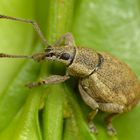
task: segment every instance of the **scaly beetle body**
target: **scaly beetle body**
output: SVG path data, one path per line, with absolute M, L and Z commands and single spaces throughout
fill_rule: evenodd
M 100 53 L 87 48 L 82 48 L 74 46 L 64 46 L 60 47 L 48 48 L 52 51 L 46 52 L 47 56 L 50 60 L 56 60 L 61 62 L 67 65 L 67 75 L 71 75 L 79 78 L 79 90 L 82 97 L 86 104 L 91 107 L 93 111 L 90 115 L 89 120 L 89 124 L 92 130 L 92 131 L 97 132 L 96 128 L 95 127 L 91 122 L 98 111 L 99 110 L 106 112 L 111 113 L 106 119 L 107 127 L 109 134 L 115 134 L 116 132 L 111 123 L 112 119 L 114 116 L 124 112 L 129 111 L 137 104 L 140 98 L 140 84 L 136 76 L 128 66 L 115 57 L 109 54 L 105 53 Z M 71 47 L 71 52 L 70 50 Z M 63 57 L 66 56 L 68 57 Z
M 39 27 L 37 23 L 33 21 L 21 19 L 0 15 L 0 18 L 10 19 L 11 20 L 15 20 L 32 24 L 35 29 L 42 40 L 42 41 L 47 47 L 44 52 L 38 53 L 31 56 L 24 56 L 10 55 L 2 53 L 0 55 L 1 58 L 5 57 L 20 58 L 27 58 L 32 59 L 36 61 L 42 61 L 46 60 L 57 61 L 61 62 L 67 66 L 66 76 L 53 75 L 44 80 L 27 84 L 29 88 L 44 84 L 51 84 L 60 83 L 65 81 L 71 77 L 68 76 L 73 76 L 78 77 L 79 81 L 79 90 L 82 97 L 86 104 L 91 107 L 93 111 L 89 115 L 88 119 L 89 127 L 91 131 L 96 133 L 97 131 L 92 121 L 95 116 L 99 110 L 110 113 L 105 119 L 108 132 L 111 135 L 116 133 L 116 132 L 112 125 L 112 121 L 113 117 L 124 112 L 129 111 L 137 104 L 140 98 L 140 84 L 137 78 L 130 68 L 124 63 L 120 61 L 120 60 L 109 54 L 100 52 L 100 53 L 87 48 L 81 48 L 76 46 L 72 34 L 68 33 L 61 37 L 53 46 L 48 44 Z
M 71 49 L 71 46 L 64 46 L 60 47 L 50 47 L 48 53 L 46 50 L 46 57 L 47 59 L 59 61 L 67 65 L 67 74 L 70 75 L 74 76 L 79 78 L 79 88 L 80 92 L 83 92 L 88 94 L 88 96 L 94 98 L 98 105 L 94 105 L 100 107 L 98 108 L 104 111 L 105 109 L 101 106 L 107 103 L 113 103 L 117 106 L 116 110 L 111 111 L 107 110 L 105 111 L 109 112 L 120 113 L 125 111 L 129 111 L 138 102 L 140 98 L 140 85 L 138 80 L 136 76 L 128 66 L 115 57 L 109 54 L 105 53 L 100 53 L 87 48 L 82 48 L 74 46 Z M 92 105 L 88 105 L 91 106 L 93 109 Z

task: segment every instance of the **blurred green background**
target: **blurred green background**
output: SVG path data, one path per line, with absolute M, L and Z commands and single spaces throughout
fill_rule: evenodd
M 119 117 L 114 120 L 114 124 L 119 134 L 115 137 L 109 137 L 106 133 L 103 121 L 104 113 L 99 113 L 94 120 L 99 130 L 99 134 L 95 136 L 89 132 L 86 122 L 86 117 L 90 110 L 83 102 L 79 94 L 73 90 L 74 85 L 69 82 L 67 84 L 53 86 L 44 87 L 40 87 L 29 91 L 24 85 L 28 82 L 36 80 L 41 76 L 48 76 L 50 73 L 51 65 L 48 63 L 36 63 L 32 61 L 9 59 L 0 59 L 0 140 L 62 140 L 109 140 L 113 139 L 124 140 L 139 140 L 140 136 L 139 132 L 140 130 L 140 104 L 130 112 Z M 77 45 L 79 46 L 92 48 L 96 50 L 109 52 L 121 59 L 129 65 L 140 79 L 140 45 L 139 41 L 140 33 L 140 0 L 105 0 L 107 1 L 99 0 L 39 0 L 0 0 L 0 14 L 35 20 L 40 24 L 42 30 L 46 36 L 47 40 L 51 43 L 55 42 L 60 36 L 69 31 L 73 33 Z M 0 52 L 15 54 L 30 54 L 44 49 L 32 27 L 23 23 L 22 23 L 0 19 Z M 57 72 L 63 74 L 61 66 L 60 64 L 54 66 L 57 68 Z

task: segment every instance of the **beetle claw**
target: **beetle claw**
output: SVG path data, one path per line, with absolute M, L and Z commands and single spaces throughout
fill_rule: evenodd
M 116 130 L 112 125 L 108 125 L 107 128 L 107 133 L 111 136 L 113 136 L 117 135 L 117 131 Z
M 98 134 L 98 131 L 96 127 L 93 122 L 89 122 L 88 125 L 89 129 L 91 133 Z

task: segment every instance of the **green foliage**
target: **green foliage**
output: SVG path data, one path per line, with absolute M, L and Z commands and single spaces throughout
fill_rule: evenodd
M 86 117 L 90 109 L 84 104 L 80 97 L 76 92 L 64 85 L 60 85 L 41 87 L 29 90 L 23 86 L 28 82 L 36 80 L 41 76 L 45 74 L 49 75 L 50 73 L 48 63 L 43 64 L 39 64 L 32 61 L 28 61 L 7 59 L 0 59 L 0 130 L 0 140 L 62 140 L 110 140 L 114 139 L 123 140 L 125 139 L 130 140 L 138 140 L 140 136 L 139 132 L 140 128 L 139 124 L 140 118 L 140 107 L 139 105 L 130 112 L 119 117 L 114 120 L 114 124 L 119 134 L 115 137 L 109 137 L 106 133 L 103 121 L 104 114 L 100 113 L 96 116 L 95 123 L 99 131 L 99 135 L 95 136 L 89 132 L 86 122 Z M 139 38 L 140 34 L 139 23 L 139 0 L 118 0 L 114 1 L 110 0 L 102 1 L 104 0 L 75 0 L 42 0 L 38 1 L 32 0 L 29 1 L 25 0 L 24 1 L 12 0 L 5 2 L 4 0 L 0 0 L 0 14 L 8 15 L 18 17 L 29 19 L 36 19 L 40 24 L 43 31 L 46 35 L 47 40 L 52 43 L 63 34 L 69 31 L 73 33 L 78 46 L 90 47 L 97 50 L 110 52 L 126 62 L 135 72 L 140 80 L 140 69 L 139 65 L 140 61 L 139 54 L 140 56 L 140 49 Z M 42 48 L 32 28 L 28 25 L 21 23 L 10 21 L 0 19 L 0 52 L 15 54 L 31 54 L 32 52 L 41 50 Z M 59 72 L 60 67 L 55 65 L 58 70 Z

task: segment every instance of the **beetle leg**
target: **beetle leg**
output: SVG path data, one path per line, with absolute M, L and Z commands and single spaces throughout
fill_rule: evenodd
M 113 114 L 109 114 L 109 115 L 105 117 L 105 122 L 107 129 L 108 134 L 111 135 L 116 135 L 117 133 L 116 129 L 113 127 L 112 122 L 113 118 L 119 114 L 117 113 L 111 113 Z
M 97 131 L 96 127 L 93 122 L 93 120 L 98 111 L 98 107 L 99 107 L 97 102 L 85 91 L 81 85 L 80 83 L 79 86 L 79 90 L 82 97 L 82 98 L 88 106 L 90 106 L 93 110 L 90 114 L 89 112 L 88 119 L 88 125 L 91 132 L 96 133 L 97 133 Z
M 98 109 L 96 109 L 92 111 L 88 114 L 88 119 L 87 117 L 88 122 L 88 126 L 91 132 L 95 133 L 96 135 L 98 132 L 95 125 L 94 126 L 93 120 L 97 113 L 98 113 Z
M 115 129 L 112 124 L 112 121 L 113 117 L 123 112 L 124 112 L 124 107 L 125 106 L 114 103 L 98 103 L 99 105 L 99 109 L 105 112 L 112 113 L 108 115 L 105 119 L 105 121 L 107 129 L 109 135 L 116 135 L 117 133 Z
M 48 47 L 49 45 L 47 41 L 40 28 L 37 22 L 32 20 L 30 20 L 19 18 L 12 17 L 3 15 L 0 15 L 0 19 L 4 19 L 16 21 L 23 22 L 29 24 L 31 24 L 35 30 L 42 41 L 44 45 Z
M 61 37 L 59 37 L 61 38 L 57 40 L 54 46 L 59 46 L 63 44 L 63 45 L 74 46 L 75 46 L 75 42 L 73 37 L 71 33 L 67 33 L 65 34 Z
M 83 100 L 84 100 L 84 102 L 94 110 L 98 109 L 99 107 L 97 102 L 85 91 L 81 85 L 80 83 L 79 85 L 79 90 Z
M 61 83 L 69 79 L 70 77 L 67 75 L 63 76 L 59 75 L 53 75 L 48 77 L 44 80 L 40 80 L 36 82 L 32 82 L 25 85 L 29 88 L 31 88 L 36 87 L 42 85 L 55 84 Z
M 116 103 L 98 103 L 99 107 L 99 109 L 105 112 L 112 113 L 120 113 L 124 112 L 124 106 L 122 105 L 120 105 Z

